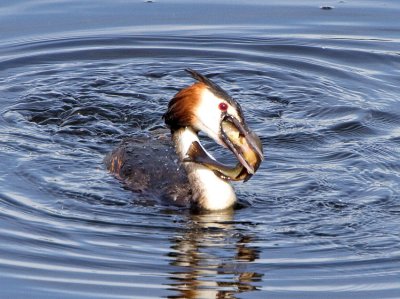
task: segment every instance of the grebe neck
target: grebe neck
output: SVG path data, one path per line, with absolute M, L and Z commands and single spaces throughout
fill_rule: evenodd
M 236 196 L 231 184 L 215 175 L 213 171 L 203 165 L 191 162 L 185 162 L 183 165 L 186 171 L 192 190 L 192 195 L 191 204 L 196 208 L 208 210 L 222 210 L 233 206 L 236 200 Z M 184 158 L 192 142 L 199 141 L 197 133 L 190 127 L 183 127 L 173 132 L 173 144 L 181 162 Z

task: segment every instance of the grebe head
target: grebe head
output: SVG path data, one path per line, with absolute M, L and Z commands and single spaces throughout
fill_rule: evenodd
M 260 164 L 248 160 L 244 151 L 253 151 L 257 157 L 258 162 L 263 160 L 262 146 L 258 138 L 247 126 L 240 104 L 231 97 L 219 86 L 201 74 L 188 68 L 187 71 L 197 82 L 177 93 L 173 99 L 169 103 L 167 112 L 164 114 L 165 122 L 173 132 L 181 128 L 187 127 L 191 127 L 195 132 L 202 131 L 219 144 L 231 150 L 235 155 L 239 161 L 246 169 L 249 174 L 254 174 Z M 237 129 L 240 134 L 246 141 L 246 147 L 242 147 L 228 134 L 223 129 L 227 123 Z

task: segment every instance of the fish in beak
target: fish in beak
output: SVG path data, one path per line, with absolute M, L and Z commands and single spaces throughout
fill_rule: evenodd
M 245 182 L 250 179 L 259 167 L 263 158 L 263 148 L 260 138 L 244 124 L 233 117 L 228 115 L 226 115 L 221 122 L 221 131 L 220 136 L 227 148 L 231 150 L 238 159 L 238 163 L 233 167 L 222 163 L 216 160 L 202 147 L 200 143 L 196 141 L 191 144 L 184 160 L 184 162 L 195 162 L 203 165 L 214 171 L 215 174 L 225 180 L 241 181 Z
M 232 151 L 239 161 L 246 169 L 249 174 L 253 175 L 258 168 L 261 162 L 264 158 L 262 144 L 260 138 L 255 133 L 251 131 L 243 121 L 241 121 L 230 115 L 225 115 L 221 123 L 221 138 L 227 147 Z

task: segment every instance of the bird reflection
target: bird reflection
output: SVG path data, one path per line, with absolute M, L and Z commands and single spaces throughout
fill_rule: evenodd
M 190 215 L 187 226 L 182 233 L 173 238 L 172 243 L 170 257 L 172 257 L 171 265 L 180 270 L 170 273 L 170 289 L 177 292 L 167 298 L 236 298 L 235 294 L 258 290 L 256 283 L 261 281 L 262 274 L 247 270 L 249 263 L 258 259 L 260 251 L 257 247 L 251 245 L 254 237 L 244 235 L 235 229 L 235 224 L 232 220 L 233 211 L 225 211 L 216 213 L 200 215 Z

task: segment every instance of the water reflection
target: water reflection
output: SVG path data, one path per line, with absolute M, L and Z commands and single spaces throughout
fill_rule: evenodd
M 260 251 L 258 247 L 254 246 L 254 236 L 246 235 L 236 230 L 236 224 L 233 220 L 233 211 L 226 211 L 209 214 L 188 215 L 187 226 L 171 240 L 171 251 L 169 255 L 172 259 L 170 265 L 180 270 L 170 273 L 170 289 L 178 293 L 167 298 L 236 298 L 234 294 L 258 290 L 257 283 L 261 281 L 262 274 L 248 270 L 248 264 L 259 258 Z

